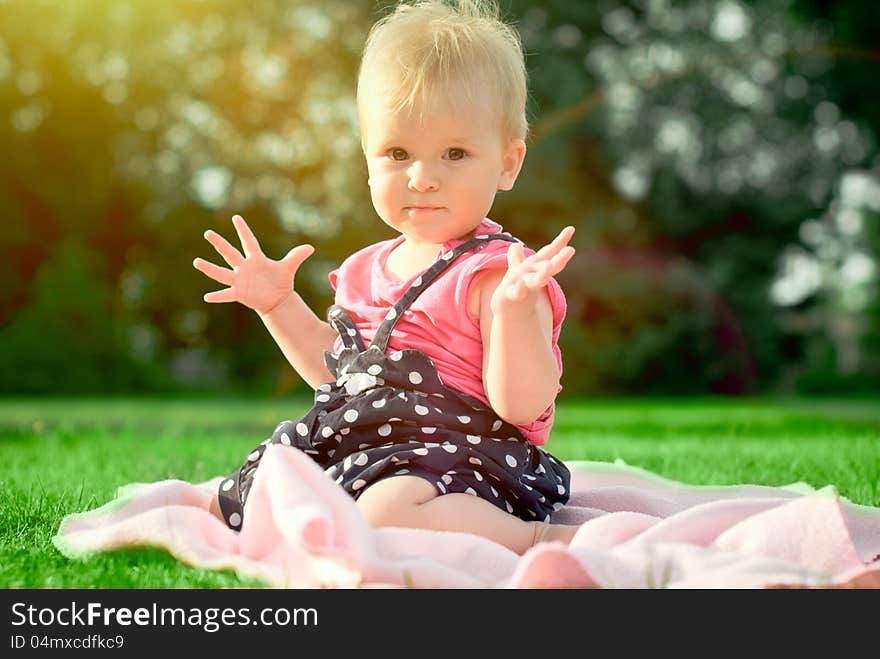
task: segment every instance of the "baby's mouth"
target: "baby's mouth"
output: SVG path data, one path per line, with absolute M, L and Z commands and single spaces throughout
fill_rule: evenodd
M 438 211 L 443 210 L 443 207 L 439 206 L 409 206 L 404 208 L 405 211 L 414 214 L 429 214 Z

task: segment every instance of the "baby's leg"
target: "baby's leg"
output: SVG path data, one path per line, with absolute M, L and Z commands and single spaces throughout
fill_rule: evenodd
M 213 514 L 220 520 L 225 522 L 224 518 L 221 511 L 219 501 L 219 496 L 214 496 L 211 501 L 209 510 Z
M 389 526 L 472 533 L 486 537 L 520 554 L 538 542 L 556 540 L 569 543 L 578 526 L 554 525 L 542 522 L 527 522 L 498 508 L 489 502 L 469 494 L 455 493 L 438 496 L 437 490 L 426 480 L 415 476 L 396 476 L 378 482 L 367 489 L 357 500 L 357 504 L 373 527 L 384 527 Z

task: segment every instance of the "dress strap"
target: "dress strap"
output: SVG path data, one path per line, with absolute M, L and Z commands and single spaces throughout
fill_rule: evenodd
M 331 325 L 338 333 L 343 343 L 346 348 L 354 347 L 361 353 L 366 349 L 362 338 L 353 320 L 347 312 L 341 306 L 334 304 L 328 308 L 328 320 Z
M 411 305 L 428 287 L 437 278 L 458 258 L 469 251 L 481 251 L 491 240 L 502 240 L 508 242 L 521 242 L 508 234 L 495 233 L 481 235 L 463 243 L 442 256 L 418 277 L 413 282 L 396 303 L 388 312 L 374 335 L 370 348 L 379 350 L 383 353 L 387 350 L 387 346 L 394 328 L 404 313 Z

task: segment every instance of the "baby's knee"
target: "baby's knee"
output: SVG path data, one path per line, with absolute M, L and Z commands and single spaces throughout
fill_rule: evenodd
M 418 516 L 418 506 L 437 496 L 437 492 L 431 484 L 418 477 L 406 477 L 400 476 L 380 481 L 366 489 L 357 500 L 356 504 L 372 528 L 391 527 L 417 527 L 421 525 Z

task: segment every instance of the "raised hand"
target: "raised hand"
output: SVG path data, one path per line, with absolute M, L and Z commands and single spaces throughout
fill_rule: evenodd
M 208 230 L 203 234 L 232 269 L 223 268 L 198 257 L 192 262 L 195 268 L 228 288 L 204 294 L 204 302 L 238 302 L 262 314 L 268 313 L 293 293 L 294 277 L 299 267 L 315 250 L 311 245 L 300 245 L 290 250 L 284 258 L 279 261 L 270 259 L 264 255 L 256 238 L 243 218 L 236 214 L 232 219 L 244 252 L 244 256 L 225 239 L 214 231 Z
M 490 304 L 493 314 L 521 311 L 527 312 L 532 310 L 538 294 L 547 284 L 551 278 L 563 270 L 575 251 L 568 243 L 575 230 L 571 225 L 562 230 L 553 241 L 530 256 L 525 258 L 523 244 L 513 242 L 508 251 L 508 269 L 492 296 Z

